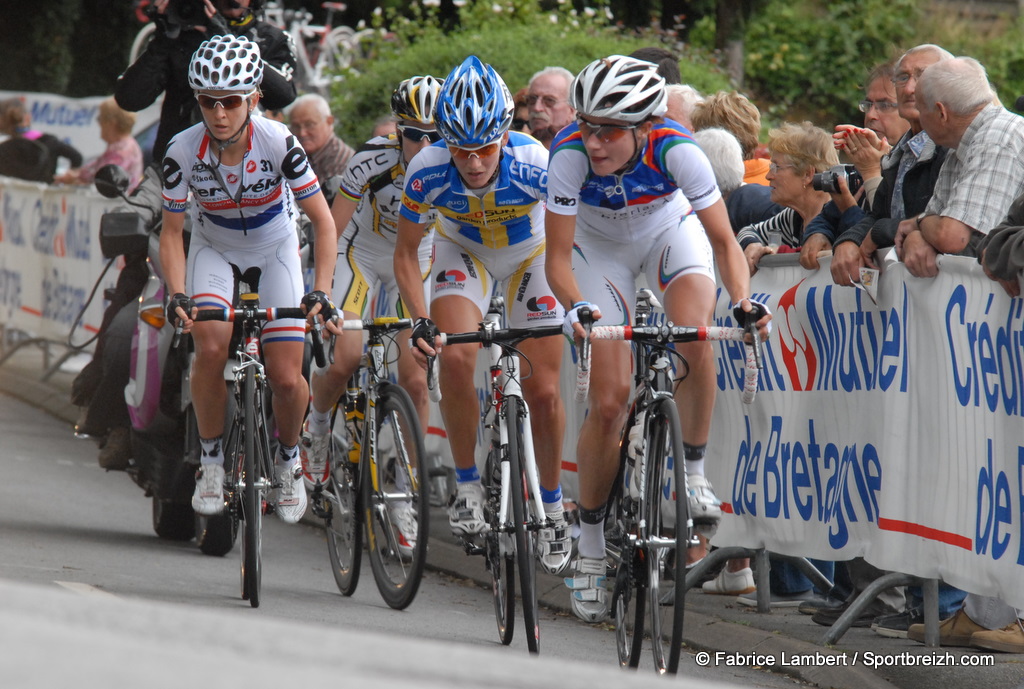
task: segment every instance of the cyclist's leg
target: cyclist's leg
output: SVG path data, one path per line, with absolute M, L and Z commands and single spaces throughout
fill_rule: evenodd
M 707 341 L 676 345 L 689 364 L 689 374 L 677 387 L 677 397 L 684 442 L 685 467 L 689 485 L 689 497 L 692 517 L 708 537 L 712 536 L 721 515 L 720 504 L 704 474 L 704 455 L 710 428 L 716 391 L 713 349 Z M 686 325 L 708 325 L 712 322 L 716 297 L 716 290 L 709 242 L 695 219 L 689 219 L 665 233 L 655 247 L 658 257 L 658 269 L 663 274 L 675 275 L 664 290 L 664 304 L 667 318 L 675 323 Z M 665 261 L 672 261 L 668 266 L 662 265 Z
M 550 528 L 542 528 L 538 534 L 538 548 L 542 566 L 550 573 L 558 573 L 568 565 L 572 548 L 569 527 L 564 511 L 560 481 L 565 420 L 565 410 L 560 391 L 560 372 L 565 343 L 562 337 L 524 340 L 518 347 L 524 353 L 520 365 L 524 398 L 529 406 L 535 457 L 539 475 L 544 511 L 553 524 Z M 508 319 L 510 327 L 536 327 L 561 324 L 565 313 L 552 295 L 544 273 L 544 255 L 540 254 L 523 263 L 522 267 L 510 276 L 504 293 L 517 296 L 508 302 Z
M 629 343 L 596 340 L 592 345 L 592 372 L 589 410 L 580 431 L 577 448 L 581 533 L 578 548 L 580 558 L 575 565 L 575 576 L 565 581 L 573 591 L 571 601 L 574 613 L 586 621 L 599 622 L 608 615 L 608 594 L 604 587 L 605 555 L 604 526 L 604 510 L 618 471 L 618 441 L 628 410 L 631 365 Z M 594 238 L 577 232 L 574 269 L 583 298 L 597 305 L 602 314 L 601 324 L 616 325 L 630 323 L 630 305 L 624 301 L 635 292 L 633 267 L 609 260 L 620 258 L 630 247 Z
M 483 490 L 475 461 L 475 447 L 480 415 L 479 399 L 475 387 L 474 374 L 479 348 L 475 345 L 447 345 L 440 354 L 441 370 L 439 381 L 442 396 L 440 408 L 456 469 L 457 493 L 449 511 L 449 519 L 454 532 L 474 534 L 483 530 Z M 442 332 L 465 332 L 477 329 L 490 295 L 490 276 L 478 260 L 451 242 L 439 238 L 435 243 L 435 260 L 432 273 L 448 277 L 444 282 L 432 281 L 433 295 L 430 306 L 431 318 Z M 474 266 L 472 275 L 467 269 L 467 262 Z
M 192 334 L 196 354 L 190 378 L 190 387 L 201 445 L 201 465 L 192 502 L 193 508 L 202 515 L 219 514 L 223 509 L 224 455 L 222 449 L 222 441 L 227 393 L 223 377 L 232 331 L 232 324 L 208 321 L 194 323 Z M 186 272 L 186 291 L 195 296 L 198 308 L 223 308 L 231 306 L 233 278 L 231 267 L 223 255 L 212 247 L 198 234 L 192 239 Z

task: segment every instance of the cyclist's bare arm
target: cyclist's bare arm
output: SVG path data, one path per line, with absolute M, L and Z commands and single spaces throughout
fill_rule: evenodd
M 336 234 L 336 242 L 339 239 L 351 220 L 358 206 L 358 202 L 352 200 L 339 193 L 335 196 L 331 211 L 335 226 Z
M 160 259 L 168 289 L 168 294 L 172 295 L 185 292 L 186 258 L 183 237 L 185 213 L 164 210 L 160 238 Z M 183 332 L 188 332 L 192 325 L 191 314 L 184 314 L 178 313 L 179 317 L 186 316 L 183 320 Z
M 417 223 L 400 216 L 398 222 L 397 238 L 394 254 L 394 273 L 403 302 L 414 320 L 429 317 L 423 293 L 423 284 L 418 255 L 419 246 L 427 227 L 427 223 Z M 435 356 L 440 348 L 440 339 L 436 337 L 432 345 L 418 339 L 413 348 L 413 355 L 422 367 L 426 367 L 426 357 Z
M 315 255 L 314 259 L 315 271 L 313 289 L 329 294 L 331 290 L 335 263 L 337 259 L 337 241 L 334 222 L 330 209 L 322 192 L 298 201 L 300 207 L 313 224 L 315 239 Z M 327 327 L 334 335 L 340 335 L 341 331 L 333 323 L 327 320 Z M 313 308 L 313 313 L 317 312 L 319 306 Z
M 555 296 L 568 312 L 574 304 L 585 300 L 585 295 L 581 294 L 572 269 L 572 252 L 576 218 L 571 215 L 562 215 L 546 211 L 545 216 L 546 253 L 545 264 L 546 279 Z M 587 337 L 583 326 L 576 322 L 574 329 L 577 341 Z M 593 315 L 594 319 L 600 318 L 600 311 L 594 310 Z

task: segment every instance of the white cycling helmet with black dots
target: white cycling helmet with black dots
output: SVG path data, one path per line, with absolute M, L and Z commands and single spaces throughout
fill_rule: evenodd
M 248 38 L 229 35 L 219 35 L 203 42 L 193 55 L 189 69 L 189 83 L 193 90 L 220 90 L 249 92 L 257 88 L 262 80 L 263 72 L 263 63 L 258 46 Z
M 439 92 L 435 115 L 435 122 L 437 130 L 448 144 L 461 147 L 482 146 L 499 140 L 511 126 L 514 110 L 514 101 L 511 93 L 501 78 L 491 66 L 482 62 L 478 57 L 470 55 L 446 77 Z
M 392 94 L 391 107 L 393 114 L 400 119 L 415 121 L 425 124 L 432 124 L 439 92 L 443 81 L 429 76 L 415 76 L 401 82 Z
M 582 115 L 597 118 L 606 118 L 638 124 L 653 116 L 661 116 L 666 112 L 667 98 L 664 79 L 656 72 L 656 64 L 620 55 L 595 60 L 587 66 L 575 77 L 570 90 L 570 104 Z

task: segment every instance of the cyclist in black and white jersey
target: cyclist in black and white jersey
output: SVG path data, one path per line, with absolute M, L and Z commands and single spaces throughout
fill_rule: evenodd
M 204 121 L 174 136 L 163 161 L 164 207 L 160 254 L 170 297 L 167 314 L 172 321 L 182 319 L 186 332 L 192 332 L 197 352 L 190 383 L 202 446 L 201 463 L 192 504 L 197 513 L 211 515 L 224 510 L 222 444 L 226 390 L 222 380 L 233 324 L 213 321 L 192 323 L 197 309 L 234 307 L 241 276 L 250 284 L 256 279 L 262 306 L 293 307 L 300 302 L 313 313 L 332 308 L 325 291 L 329 288 L 334 231 L 329 209 L 301 145 L 284 125 L 254 114 L 263 70 L 258 46 L 244 37 L 218 36 L 200 45 L 189 67 L 189 78 L 202 111 Z M 299 463 L 298 440 L 309 392 L 302 374 L 305 322 L 281 319 L 267 323 L 262 340 L 280 446 L 277 462 L 277 514 L 285 522 L 296 523 L 306 508 L 306 496 Z M 296 228 L 297 203 L 313 223 L 318 241 L 314 292 L 302 297 L 302 273 Z M 184 215 L 190 196 L 197 206 L 187 258 L 183 242 Z
M 419 151 L 439 139 L 433 123 L 434 108 L 441 81 L 429 76 L 418 76 L 402 81 L 392 95 L 391 110 L 398 120 L 397 134 L 372 138 L 351 158 L 342 177 L 332 210 L 339 238 L 333 285 L 333 299 L 348 320 L 364 317 L 381 284 L 386 288 L 386 313 L 400 317 L 408 317 L 394 276 L 393 259 L 399 210 L 401 205 L 406 166 Z M 315 371 L 311 378 L 312 401 L 302 439 L 302 457 L 307 479 L 324 481 L 327 476 L 327 451 L 330 438 L 330 411 L 359 365 L 363 349 L 361 333 L 351 332 L 336 340 L 334 362 L 328 369 Z M 422 427 L 426 428 L 429 412 L 425 374 L 408 352 L 401 352 L 398 358 L 399 382 L 409 393 L 417 409 Z M 400 530 L 401 547 L 411 549 L 415 543 L 416 525 L 409 502 L 392 503 L 392 515 Z M 432 230 L 428 230 L 419 250 L 420 271 L 426 279 L 430 265 Z M 397 335 L 396 341 L 406 343 L 409 332 Z

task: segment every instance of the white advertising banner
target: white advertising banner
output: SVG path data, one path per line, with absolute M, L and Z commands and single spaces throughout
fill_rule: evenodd
M 99 224 L 102 213 L 118 204 L 87 188 L 56 187 L 0 177 L 0 321 L 4 326 L 24 331 L 34 336 L 61 342 L 66 341 L 69 331 L 106 264 L 99 247 Z M 103 289 L 115 285 L 120 264 L 115 263 L 105 276 L 82 320 L 83 332 L 76 333 L 75 343 L 82 342 L 98 330 L 103 314 Z
M 864 291 L 833 285 L 826 258 L 820 270 L 809 273 L 798 265 L 762 268 L 752 279 L 752 292 L 774 312 L 774 330 L 765 348 L 765 365 L 757 398 L 750 407 L 740 403 L 741 351 L 728 345 L 715 343 L 719 388 L 709 449 L 708 474 L 727 509 L 715 544 L 766 548 L 775 552 L 835 561 L 861 556 L 880 568 L 940 579 L 968 591 L 1000 597 L 1014 606 L 1024 607 L 1024 380 L 1024 299 L 1010 299 L 997 284 L 987 279 L 973 258 L 940 257 L 940 273 L 936 279 L 914 279 L 900 263 L 885 263 L 875 305 Z M 727 295 L 721 294 L 717 312 L 720 325 L 729 321 Z

